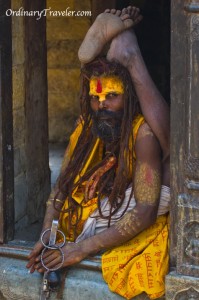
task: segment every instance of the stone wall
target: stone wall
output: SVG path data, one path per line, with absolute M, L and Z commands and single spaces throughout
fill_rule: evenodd
M 48 136 L 47 101 L 47 71 L 45 33 L 45 20 L 43 17 L 39 22 L 33 17 L 12 16 L 13 52 L 13 124 L 14 130 L 13 134 L 14 144 L 15 199 L 15 215 L 16 229 L 28 223 L 36 222 L 43 216 L 44 210 L 44 202 L 48 196 L 50 185 L 50 180 L 48 160 Z M 22 0 L 12 0 L 12 9 L 17 10 L 21 7 L 28 11 L 35 10 L 42 10 L 45 6 L 45 1 L 35 1 L 32 3 Z
M 77 53 L 79 47 L 91 23 L 91 17 L 81 16 L 83 17 L 71 17 L 67 16 L 57 17 L 47 15 L 47 38 L 48 60 L 48 94 L 49 116 L 49 138 L 51 142 L 61 142 L 67 140 L 74 126 L 74 122 L 79 114 L 79 103 L 78 99 L 79 91 L 79 76 L 80 64 L 78 60 Z M 82 1 L 72 0 L 47 0 L 47 7 L 54 11 L 62 11 L 69 7 L 68 10 L 81 11 L 91 11 L 91 1 L 89 0 Z

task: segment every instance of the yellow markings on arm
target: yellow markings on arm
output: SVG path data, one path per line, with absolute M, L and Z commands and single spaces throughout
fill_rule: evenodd
M 131 211 L 125 214 L 123 218 L 116 223 L 115 226 L 116 227 L 118 231 L 122 236 L 131 235 L 134 233 L 136 233 L 141 224 L 141 222 L 138 217 L 136 208 Z
M 147 123 L 144 123 L 141 127 L 139 131 L 139 133 L 137 137 L 137 140 L 139 140 L 147 136 L 149 136 L 153 137 L 154 135 L 153 131 L 151 129 L 148 125 Z
M 160 194 L 161 180 L 160 172 L 154 169 L 148 164 L 139 162 L 137 167 L 136 170 L 134 187 L 134 192 L 135 198 L 139 203 L 143 204 L 152 205 L 156 204 Z

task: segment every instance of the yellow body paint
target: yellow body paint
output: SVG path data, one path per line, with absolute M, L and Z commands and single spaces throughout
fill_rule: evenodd
M 97 96 L 99 97 L 99 101 L 104 101 L 107 95 L 111 93 L 122 94 L 124 94 L 124 87 L 122 81 L 116 76 L 104 76 L 100 77 L 92 77 L 90 81 L 90 90 L 89 95 Z M 98 83 L 98 82 L 100 79 L 101 91 L 99 92 L 97 87 Z
M 144 123 L 141 128 L 140 127 L 139 133 L 137 137 L 137 140 L 139 140 L 145 137 L 145 136 L 149 136 L 153 137 L 154 135 L 153 131 L 151 129 L 148 125 L 149 124 Z
M 132 233 L 135 233 L 141 224 L 140 220 L 138 218 L 137 214 L 137 210 L 135 209 L 126 214 L 123 218 L 116 223 L 115 226 L 119 232 L 122 236 L 126 236 L 128 233 L 128 235 L 132 235 Z
M 136 200 L 143 204 L 152 205 L 154 205 L 159 197 L 160 193 L 161 182 L 160 173 L 153 169 L 146 163 L 141 163 L 139 164 L 136 170 L 135 181 L 135 186 L 134 193 Z

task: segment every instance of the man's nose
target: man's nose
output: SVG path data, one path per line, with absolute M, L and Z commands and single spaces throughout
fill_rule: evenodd
M 101 102 L 106 100 L 106 95 L 104 94 L 99 94 L 101 95 L 98 95 L 100 103 Z
M 106 108 L 106 100 L 105 99 L 101 101 L 99 101 L 99 109 L 103 109 Z

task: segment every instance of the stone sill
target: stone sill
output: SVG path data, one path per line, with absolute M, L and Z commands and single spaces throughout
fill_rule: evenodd
M 6 245 L 0 246 L 0 299 L 3 300 L 17 299 L 22 300 L 39 300 L 40 296 L 40 291 L 42 280 L 41 274 L 37 273 L 30 274 L 25 266 L 26 264 L 27 257 L 34 243 L 19 241 L 13 241 Z M 64 300 L 68 299 L 73 300 L 119 300 L 124 298 L 110 291 L 107 285 L 102 278 L 101 267 L 101 260 L 99 255 L 85 260 L 73 267 L 67 268 L 67 272 L 63 271 L 66 275 L 61 298 L 57 298 L 57 292 L 51 293 L 50 299 L 60 299 Z M 146 300 L 150 298 L 143 294 L 142 295 L 132 298 L 136 300 Z

